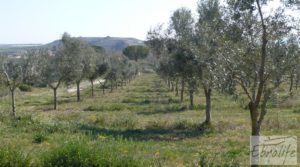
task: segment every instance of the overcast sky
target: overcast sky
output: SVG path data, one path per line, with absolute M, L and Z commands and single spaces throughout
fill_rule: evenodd
M 187 7 L 195 11 L 197 4 L 197 0 L 0 0 L 0 44 L 25 43 L 47 43 L 60 38 L 63 32 L 67 32 L 74 36 L 99 37 L 109 36 L 118 37 L 134 37 L 143 40 L 146 38 L 146 34 L 149 29 L 159 23 L 164 23 L 168 22 L 169 18 L 173 11 L 180 7 Z

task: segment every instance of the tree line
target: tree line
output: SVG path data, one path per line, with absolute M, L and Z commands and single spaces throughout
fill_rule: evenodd
M 292 97 L 293 91 L 299 86 L 300 76 L 299 22 L 300 21 L 286 14 L 287 10 L 299 13 L 299 2 L 295 1 L 281 1 L 281 7 L 274 11 L 268 11 L 270 1 L 266 0 L 232 0 L 219 2 L 218 0 L 199 0 L 197 6 L 197 11 L 198 17 L 195 18 L 191 10 L 186 8 L 179 8 L 170 16 L 170 24 L 165 29 L 164 25 L 159 25 L 148 32 L 146 43 L 157 59 L 156 70 L 180 99 L 182 103 L 184 99 L 184 91 L 188 92 L 191 106 L 194 106 L 194 91 L 202 89 L 204 93 L 206 101 L 206 118 L 204 122 L 205 125 L 210 125 L 212 120 L 211 97 L 213 92 L 217 91 L 223 93 L 231 95 L 236 95 L 239 87 L 249 99 L 247 107 L 249 111 L 252 128 L 252 135 L 256 136 L 260 135 L 261 125 L 267 113 L 267 105 L 271 98 L 279 87 L 285 82 L 289 85 L 288 91 Z
M 12 115 L 16 116 L 15 90 L 24 84 L 37 87 L 48 86 L 53 92 L 53 109 L 57 110 L 57 90 L 64 84 L 68 85 L 75 84 L 76 86 L 77 102 L 81 101 L 81 93 L 80 85 L 83 80 L 88 80 L 91 85 L 91 96 L 94 97 L 94 84 L 96 80 L 99 83 L 104 95 L 106 87 L 110 86 L 110 92 L 112 92 L 114 88 L 125 85 L 131 81 L 137 74 L 138 66 L 136 62 L 132 61 L 132 52 L 130 48 L 137 47 L 144 53 L 140 54 L 135 50 L 134 54 L 139 54 L 133 59 L 136 61 L 141 58 L 145 58 L 148 53 L 146 46 L 131 46 L 124 49 L 124 55 L 120 53 L 112 53 L 108 56 L 102 47 L 96 46 L 92 46 L 78 38 L 71 37 L 68 33 L 64 33 L 61 40 L 61 44 L 55 47 L 50 50 L 46 48 L 29 50 L 19 58 L 6 56 L 0 56 L 0 82 L 8 87 L 11 97 Z

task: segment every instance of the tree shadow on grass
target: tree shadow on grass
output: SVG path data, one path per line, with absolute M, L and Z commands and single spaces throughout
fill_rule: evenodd
M 162 114 L 177 113 L 187 111 L 188 107 L 187 109 L 187 106 L 166 106 L 168 107 L 163 107 L 154 109 L 154 111 L 147 111 L 139 112 L 136 114 L 143 115 L 149 115 Z
M 185 112 L 191 110 L 203 110 L 205 109 L 205 105 L 196 105 L 192 107 L 191 107 L 187 105 L 175 104 L 170 105 L 156 108 L 152 111 L 147 111 L 139 112 L 136 114 L 143 115 L 148 115 L 163 114 L 176 113 Z
M 158 98 L 154 99 L 150 98 L 151 99 L 147 98 L 143 99 L 127 98 L 129 99 L 124 99 L 123 98 L 122 103 L 125 103 L 137 105 L 144 105 L 157 104 L 155 105 L 160 104 L 179 104 L 179 101 L 171 98 Z
M 202 129 L 187 129 L 183 130 L 175 129 L 158 129 L 154 128 L 150 129 L 129 129 L 125 130 L 115 129 L 106 129 L 91 125 L 86 125 L 84 124 L 80 126 L 80 130 L 84 132 L 86 134 L 94 136 L 92 137 L 96 137 L 99 135 L 104 136 L 108 136 L 116 138 L 117 137 L 122 137 L 128 139 L 139 141 L 176 141 L 183 140 L 189 138 L 194 138 L 202 136 L 211 132 L 210 130 Z

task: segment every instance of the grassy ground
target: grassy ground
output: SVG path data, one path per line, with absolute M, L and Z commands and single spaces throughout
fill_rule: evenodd
M 184 104 L 179 103 L 173 92 L 169 91 L 162 80 L 156 74 L 142 74 L 127 86 L 103 95 L 101 90 L 97 89 L 96 97 L 91 98 L 89 89 L 84 89 L 82 95 L 82 101 L 78 103 L 74 93 L 68 93 L 66 88 L 59 89 L 59 103 L 57 112 L 52 110 L 52 93 L 49 88 L 37 89 L 27 93 L 19 92 L 17 98 L 17 118 L 13 119 L 9 116 L 10 108 L 9 97 L 0 98 L 0 166 L 36 166 L 75 165 L 85 164 L 89 166 L 98 165 L 105 166 L 196 166 L 212 164 L 223 166 L 249 166 L 249 147 L 250 125 L 249 112 L 243 109 L 246 103 L 244 99 L 236 99 L 232 97 L 219 95 L 218 93 L 213 93 L 213 127 L 204 130 L 198 127 L 204 119 L 204 98 L 201 90 L 195 98 L 196 107 L 189 109 L 187 95 Z M 280 104 L 270 105 L 266 118 L 262 127 L 262 135 L 295 135 L 300 137 L 300 96 L 296 94 L 294 98 L 286 100 Z M 298 159 L 300 159 L 299 148 L 298 146 Z

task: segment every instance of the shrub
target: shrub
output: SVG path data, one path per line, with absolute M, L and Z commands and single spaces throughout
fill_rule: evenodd
M 294 108 L 293 113 L 300 113 L 300 108 L 296 109 L 295 110 Z
M 194 105 L 192 108 L 191 106 L 191 110 L 203 110 L 207 107 L 206 106 L 202 104 L 197 104 L 199 105 Z
M 42 166 L 46 167 L 69 166 L 92 167 L 109 167 L 113 166 L 115 167 L 122 166 L 126 167 L 133 166 L 141 166 L 140 162 L 133 158 L 133 156 L 123 155 L 116 149 L 119 147 L 114 144 L 104 143 L 95 144 L 91 145 L 84 141 L 70 141 L 59 147 L 51 150 L 43 154 L 41 160 Z
M 19 89 L 24 92 L 31 92 L 32 91 L 32 87 L 28 85 L 24 84 L 23 84 L 19 86 Z
M 42 166 L 46 167 L 59 166 L 95 166 L 93 165 L 92 164 L 94 162 L 89 160 L 89 159 L 91 155 L 89 154 L 89 150 L 80 143 L 76 143 L 72 142 L 66 144 L 59 148 L 54 149 L 49 152 L 45 153 L 42 157 Z
M 39 144 L 40 143 L 45 142 L 43 141 L 47 140 L 46 134 L 44 133 L 38 133 L 33 136 L 33 141 L 31 142 Z
M 33 120 L 32 115 L 31 115 L 25 114 L 27 115 L 18 116 L 14 118 L 10 119 L 10 122 L 13 127 L 19 128 L 23 128 L 28 126 L 31 125 L 32 125 L 38 122 L 36 122 Z
M 1 147 L 0 150 L 0 167 L 29 167 L 30 165 L 31 160 L 28 156 L 23 154 L 23 153 L 18 150 L 11 147 Z

